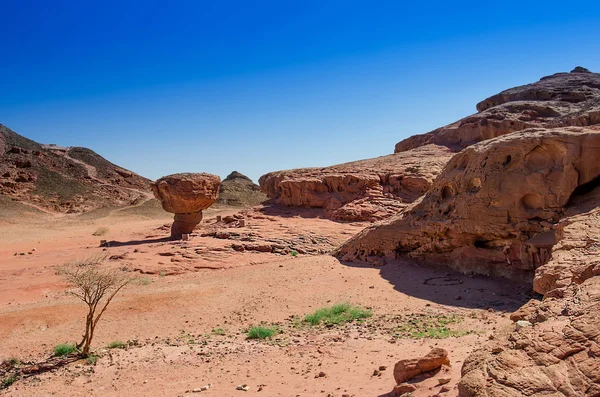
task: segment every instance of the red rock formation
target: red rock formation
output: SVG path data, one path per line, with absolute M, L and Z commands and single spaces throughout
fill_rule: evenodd
M 531 396 L 591 397 L 600 395 L 600 277 L 591 277 L 578 286 L 573 285 L 564 289 L 565 295 L 561 298 L 547 298 L 540 302 L 528 304 L 529 318 L 534 321 L 533 326 L 521 328 L 473 353 L 463 364 L 459 392 L 459 397 L 490 397 L 503 396 L 508 397 Z
M 218 176 L 205 173 L 181 173 L 167 176 L 161 178 L 151 185 L 155 197 L 160 200 L 164 210 L 175 214 L 174 221 L 171 230 L 171 237 L 175 239 L 180 239 L 183 234 L 190 234 L 202 219 L 202 210 L 206 209 L 217 201 L 221 182 Z
M 273 172 L 262 176 L 259 181 L 262 190 L 276 203 L 291 206 L 319 207 L 327 210 L 332 218 L 346 221 L 383 219 L 397 212 L 406 205 L 425 193 L 430 187 L 434 179 L 451 156 L 451 152 L 446 148 L 430 145 L 407 152 L 321 168 L 310 168 Z
M 380 256 L 390 259 L 405 255 L 426 262 L 445 264 L 463 272 L 473 272 L 520 278 L 531 278 L 535 269 L 548 262 L 557 239 L 557 226 L 576 189 L 594 182 L 600 175 L 600 165 L 597 161 L 597 154 L 600 147 L 600 130 L 572 127 L 551 130 L 533 129 L 500 137 L 471 146 L 453 157 L 423 199 L 406 209 L 401 215 L 366 229 L 341 247 L 338 253 L 346 259 L 364 259 Z
M 475 143 L 509 133 L 535 127 L 551 128 L 565 126 L 588 126 L 600 123 L 600 74 L 592 73 L 583 68 L 576 68 L 570 73 L 560 73 L 542 78 L 539 82 L 509 89 L 484 100 L 477 105 L 478 113 L 425 134 L 413 136 L 398 143 L 395 148 L 396 153 L 412 149 L 428 144 L 433 144 L 446 146 L 456 151 Z

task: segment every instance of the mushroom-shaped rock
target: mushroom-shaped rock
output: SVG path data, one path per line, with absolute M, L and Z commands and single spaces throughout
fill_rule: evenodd
M 161 178 L 151 185 L 155 197 L 161 201 L 164 210 L 175 214 L 174 221 L 171 230 L 171 237 L 175 239 L 180 239 L 182 235 L 191 233 L 196 225 L 202 220 L 202 210 L 206 209 L 217 201 L 221 182 L 219 177 L 215 175 L 204 173 L 181 173 L 167 176 Z

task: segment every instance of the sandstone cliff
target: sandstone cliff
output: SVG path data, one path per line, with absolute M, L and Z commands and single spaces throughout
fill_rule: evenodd
M 600 130 L 592 128 L 568 127 L 555 129 L 531 129 L 503 136 L 468 147 L 451 159 L 425 196 L 398 216 L 368 228 L 341 247 L 338 253 L 346 259 L 373 260 L 382 257 L 393 259 L 405 256 L 419 261 L 443 264 L 464 272 L 473 272 L 521 279 L 533 278 L 535 270 L 549 260 L 552 248 L 560 237 L 560 221 L 573 206 L 573 199 L 584 190 L 597 183 L 600 176 L 600 163 L 596 161 L 600 148 Z M 540 280 L 538 292 L 543 293 L 550 287 L 543 287 Z
M 428 144 L 435 144 L 445 146 L 457 151 L 475 143 L 509 133 L 526 129 L 543 127 L 550 128 L 565 126 L 587 126 L 600 123 L 600 74 L 590 72 L 586 69 L 578 67 L 570 73 L 559 73 L 542 78 L 539 82 L 509 89 L 484 100 L 477 104 L 478 113 L 425 134 L 413 136 L 396 144 L 395 152 L 401 152 Z
M 326 209 L 333 219 L 346 221 L 369 220 L 373 221 L 391 216 L 422 195 L 430 188 L 432 183 L 452 154 L 447 148 L 434 145 L 429 145 L 402 153 L 321 168 L 311 168 L 274 172 L 262 176 L 259 181 L 262 190 L 277 203 L 290 206 L 318 207 Z
M 324 208 L 333 219 L 346 221 L 365 220 L 376 221 L 395 215 L 407 205 L 426 192 L 447 161 L 455 153 L 472 144 L 514 132 L 535 128 L 553 128 L 567 126 L 588 126 L 600 123 L 600 75 L 579 67 L 568 73 L 560 73 L 542 78 L 539 82 L 506 90 L 477 104 L 478 113 L 428 133 L 411 137 L 398 143 L 394 155 L 321 168 L 312 168 L 273 172 L 262 176 L 259 182 L 263 191 L 276 203 L 291 206 L 303 206 Z

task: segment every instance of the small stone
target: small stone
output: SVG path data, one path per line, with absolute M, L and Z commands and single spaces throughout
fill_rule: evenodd
M 439 378 L 438 379 L 438 383 L 441 385 L 449 383 L 451 381 L 451 377 L 441 377 Z
M 451 390 L 449 387 L 445 386 L 444 386 L 441 388 L 440 389 L 438 393 L 445 393 Z
M 516 322 L 517 331 L 523 328 L 532 326 L 532 323 L 528 321 L 522 320 L 520 320 Z
M 492 354 L 498 354 L 502 352 L 503 350 L 503 348 L 501 347 L 496 347 L 492 348 Z
M 240 385 L 238 385 L 236 389 L 236 390 L 249 391 L 249 389 L 250 389 L 248 385 L 244 384 Z
M 387 366 L 379 366 L 379 371 L 385 371 L 387 368 Z
M 322 371 L 318 373 L 315 377 L 316 378 L 326 377 L 326 373 Z
M 398 397 L 403 395 L 407 393 L 411 393 L 415 391 L 417 388 L 415 384 L 401 383 L 403 384 L 396 385 L 393 390 L 392 393 L 393 396 Z

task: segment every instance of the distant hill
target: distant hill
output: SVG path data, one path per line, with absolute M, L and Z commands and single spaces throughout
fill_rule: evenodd
M 91 150 L 80 147 L 61 147 L 54 145 L 43 145 L 22 136 L 0 124 L 0 193 L 4 201 L 10 199 L 44 211 L 68 213 L 81 213 L 107 206 L 120 206 L 134 204 L 149 197 L 149 180 L 110 162 Z
M 259 186 L 246 176 L 236 171 L 232 171 L 222 182 L 219 195 L 218 203 L 226 205 L 239 206 L 251 206 L 256 205 L 266 200 L 267 196 L 262 192 Z

